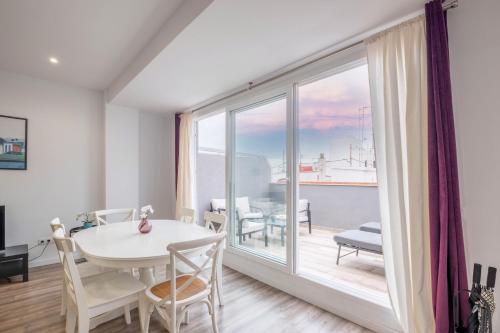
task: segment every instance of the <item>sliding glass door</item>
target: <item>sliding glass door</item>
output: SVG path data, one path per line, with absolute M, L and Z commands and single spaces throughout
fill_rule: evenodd
M 231 143 L 231 186 L 230 193 L 232 246 L 272 260 L 286 263 L 288 177 L 287 164 L 287 95 L 285 94 L 246 104 L 230 111 Z

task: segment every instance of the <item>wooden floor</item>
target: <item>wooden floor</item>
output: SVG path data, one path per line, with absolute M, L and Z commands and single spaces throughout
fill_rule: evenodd
M 374 293 L 382 297 L 387 297 L 387 289 L 384 266 L 383 256 L 376 254 L 360 251 L 358 258 L 354 253 L 340 259 L 340 263 L 337 267 L 336 260 L 338 249 L 337 245 L 333 240 L 333 236 L 341 230 L 316 226 L 313 225 L 312 233 L 309 235 L 307 224 L 301 224 L 299 231 L 299 271 L 308 275 L 318 277 L 324 280 L 337 281 L 347 284 L 355 288 Z M 286 248 L 281 245 L 279 232 L 280 228 L 274 228 L 273 232 L 270 238 L 268 247 L 264 247 L 264 241 L 262 236 L 258 234 L 254 234 L 251 239 L 246 239 L 242 245 L 254 250 L 263 251 L 270 255 L 285 259 Z M 342 248 L 341 255 L 352 252 L 352 249 L 346 248 Z
M 370 331 L 271 287 L 225 267 L 224 274 L 225 306 L 218 308 L 218 323 L 220 332 L 256 333 L 263 332 L 269 333 L 280 332 L 310 332 L 357 333 Z M 12 283 L 0 282 L 0 332 L 11 333 L 25 332 L 50 333 L 64 332 L 65 319 L 59 315 L 61 298 L 62 271 L 59 265 L 52 265 L 31 269 L 30 282 L 22 283 L 17 280 Z M 205 333 L 212 332 L 210 320 L 205 307 L 198 306 L 190 312 L 190 324 L 182 326 L 181 332 Z M 138 315 L 136 310 L 132 310 L 132 324 L 128 327 L 121 317 L 96 327 L 92 332 L 112 333 L 117 332 L 139 332 Z M 151 321 L 150 332 L 167 332 L 160 325 L 155 313 Z

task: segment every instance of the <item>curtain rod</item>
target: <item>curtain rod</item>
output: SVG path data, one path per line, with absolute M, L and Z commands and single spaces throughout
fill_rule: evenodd
M 363 44 L 363 40 L 360 41 L 356 42 L 330 52 L 306 62 L 269 78 L 263 80 L 257 83 L 250 81 L 247 87 L 243 88 L 198 107 L 197 107 L 190 111 L 194 113 L 233 97 L 280 78 L 324 59 L 357 46 Z M 446 11 L 458 7 L 458 0 L 447 0 L 442 3 L 443 10 Z

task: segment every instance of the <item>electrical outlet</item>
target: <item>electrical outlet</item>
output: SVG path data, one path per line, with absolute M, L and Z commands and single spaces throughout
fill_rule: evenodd
M 40 238 L 38 241 L 38 245 L 45 245 L 51 243 L 52 239 L 50 238 Z

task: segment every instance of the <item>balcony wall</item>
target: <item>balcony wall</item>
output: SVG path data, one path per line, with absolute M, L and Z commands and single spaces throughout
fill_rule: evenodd
M 311 205 L 312 224 L 341 229 L 356 229 L 363 223 L 370 221 L 379 221 L 380 217 L 378 197 L 378 188 L 373 186 L 325 185 L 316 185 L 304 184 L 299 186 L 299 196 L 304 199 L 308 199 Z M 210 200 L 214 198 L 225 198 L 225 156 L 221 154 L 203 153 L 197 153 L 197 207 L 199 222 L 203 217 L 203 212 L 210 209 Z M 242 180 L 238 187 L 239 192 L 251 198 L 257 198 L 271 194 L 276 199 L 282 200 L 283 185 L 270 183 L 270 169 L 265 159 L 258 156 L 240 156 L 238 163 L 240 167 L 238 179 Z M 262 179 L 263 175 L 267 175 L 268 179 Z

